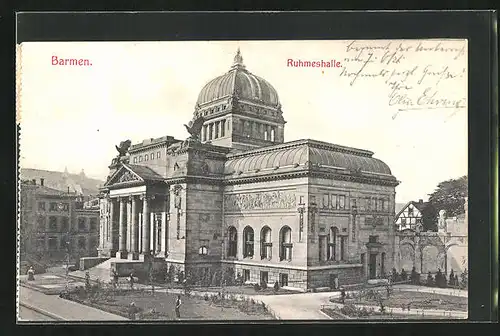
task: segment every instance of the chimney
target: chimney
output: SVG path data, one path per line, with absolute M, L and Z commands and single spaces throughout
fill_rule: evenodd
M 423 203 L 423 199 L 419 199 L 418 203 L 421 204 Z
M 43 186 L 44 186 L 44 178 L 40 178 L 40 185 Z

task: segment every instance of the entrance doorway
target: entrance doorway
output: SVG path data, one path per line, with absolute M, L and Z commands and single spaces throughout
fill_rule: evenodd
M 288 286 L 288 274 L 282 273 L 279 275 L 280 285 L 281 287 Z
M 339 284 L 338 275 L 336 274 L 330 274 L 329 283 L 329 287 L 333 289 L 337 289 L 339 288 Z
M 369 278 L 371 279 L 375 279 L 376 277 L 376 269 L 377 259 L 377 255 L 376 253 L 372 253 L 370 254 L 369 267 Z

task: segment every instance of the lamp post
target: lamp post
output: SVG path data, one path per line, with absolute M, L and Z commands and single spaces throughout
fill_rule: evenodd
M 353 218 L 353 222 L 351 234 L 352 236 L 352 242 L 355 242 L 356 240 L 356 218 L 358 211 L 357 212 L 357 207 L 354 203 L 351 208 L 352 208 L 351 210 Z
M 66 236 L 66 242 L 65 240 L 66 248 L 66 282 L 65 289 L 67 293 L 69 290 L 69 269 L 70 249 L 69 251 L 70 243 L 70 233 L 71 213 L 69 203 L 69 186 L 68 188 L 68 193 L 67 197 L 68 203 L 60 202 L 58 206 L 59 211 L 63 211 L 65 207 L 65 205 L 67 205 L 68 215 L 68 222 Z

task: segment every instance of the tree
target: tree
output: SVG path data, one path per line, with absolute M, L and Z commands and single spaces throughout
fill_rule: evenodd
M 421 209 L 422 221 L 423 230 L 424 232 L 428 231 L 432 231 L 436 232 L 438 230 L 437 221 L 438 212 L 435 207 L 432 203 L 428 202 L 422 210 Z
M 452 179 L 439 183 L 435 191 L 429 195 L 429 202 L 438 212 L 443 209 L 446 210 L 447 216 L 453 217 L 464 213 L 464 207 L 465 199 L 468 194 L 468 176 L 463 176 L 456 179 Z

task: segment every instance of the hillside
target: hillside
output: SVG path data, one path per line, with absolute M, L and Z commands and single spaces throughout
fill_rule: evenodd
M 91 195 L 95 195 L 98 193 L 98 189 L 104 184 L 104 181 L 87 177 L 83 171 L 79 174 L 68 173 L 67 171 L 63 172 L 26 168 L 20 168 L 20 176 L 21 180 L 31 180 L 35 179 L 37 184 L 41 184 L 40 179 L 44 179 L 44 186 L 62 191 L 68 191 L 68 186 L 70 192 L 75 192 L 79 194 L 87 196 Z

